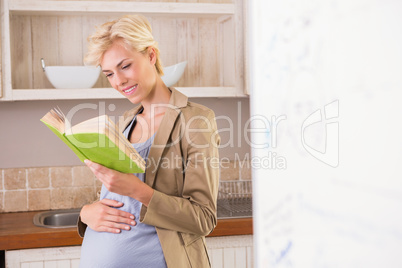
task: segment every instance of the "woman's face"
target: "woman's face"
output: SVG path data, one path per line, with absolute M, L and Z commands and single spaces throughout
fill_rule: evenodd
M 104 54 L 101 63 L 102 71 L 108 79 L 112 87 L 118 91 L 133 103 L 139 103 L 146 98 L 155 86 L 157 73 L 155 67 L 156 56 L 154 50 L 149 49 L 147 53 L 142 53 L 138 52 L 133 49 L 126 49 L 122 40 L 116 40 L 108 50 Z

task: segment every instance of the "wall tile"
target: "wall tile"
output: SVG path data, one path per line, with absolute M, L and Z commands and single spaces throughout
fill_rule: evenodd
M 251 180 L 251 162 L 249 161 L 244 161 L 240 163 L 239 162 L 240 174 L 240 179 L 243 180 Z
M 72 186 L 72 168 L 70 167 L 51 167 L 50 170 L 51 186 L 54 188 L 61 187 L 65 187 Z
M 4 193 L 2 192 L 0 192 L 0 212 L 3 212 L 4 210 L 3 197 Z
M 37 210 L 60 209 L 79 208 L 98 199 L 97 191 L 100 191 L 102 184 L 86 166 L 75 166 L 71 167 L 53 167 L 6 169 L 0 169 L 0 212 L 33 211 Z
M 95 186 L 101 188 L 102 186 L 102 182 L 98 179 L 95 177 L 94 176 Z
M 28 210 L 32 211 L 33 210 L 46 210 L 50 209 L 50 191 L 51 190 L 48 189 L 44 190 L 32 190 L 28 191 Z
M 72 168 L 73 178 L 73 186 L 93 186 L 94 184 L 94 177 L 95 177 L 91 170 L 86 166 L 77 166 Z
M 100 199 L 100 195 L 102 187 L 103 186 L 97 186 L 95 189 L 97 201 L 98 200 Z
M 237 162 L 231 161 L 226 161 L 222 160 L 220 164 L 220 180 L 224 181 L 231 180 L 238 180 L 239 178 L 239 165 L 235 163 Z
M 30 168 L 27 170 L 28 184 L 29 188 L 35 189 L 36 188 L 48 188 L 50 185 L 49 172 L 49 168 L 47 167 L 45 168 Z
M 54 167 L 6 169 L 0 169 L 0 212 L 30 211 L 39 210 L 79 208 L 98 199 L 97 193 L 101 190 L 102 184 L 87 167 L 82 165 L 71 167 Z M 223 181 L 240 180 L 251 180 L 251 172 L 250 163 L 230 161 L 226 159 L 220 163 L 220 178 Z
M 102 182 L 95 177 L 94 178 L 95 182 L 95 186 L 96 200 L 99 200 L 100 198 L 100 194 L 102 187 L 103 183 L 102 185 Z
M 74 190 L 73 207 L 76 208 L 80 208 L 86 204 L 92 203 L 92 202 L 96 200 L 96 195 L 94 187 L 75 187 Z
M 26 175 L 26 169 L 22 168 L 12 168 L 10 169 L 5 169 L 4 172 L 4 186 L 5 190 L 11 190 L 26 189 L 27 176 Z
M 5 194 L 4 199 L 4 211 L 6 212 L 27 211 L 27 192 L 28 191 L 25 190 L 21 191 L 7 191 L 3 194 Z
M 74 190 L 72 187 L 66 187 L 62 188 L 56 188 L 51 190 L 51 203 L 50 208 L 53 209 L 66 209 L 73 208 Z
M 3 177 L 4 170 L 2 169 L 0 169 L 0 190 L 3 190 L 3 180 L 4 182 Z

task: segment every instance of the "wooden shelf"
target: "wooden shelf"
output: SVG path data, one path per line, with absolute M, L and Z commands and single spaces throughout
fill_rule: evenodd
M 97 13 L 106 13 L 110 14 L 117 13 L 126 13 L 132 11 L 138 13 L 164 15 L 175 15 L 179 14 L 190 15 L 233 15 L 235 12 L 235 8 L 234 4 L 197 3 L 153 2 L 138 2 L 116 1 L 109 2 L 103 1 L 101 5 L 95 1 L 43 1 L 21 0 L 14 0 L 9 3 L 8 10 L 14 14 L 31 14 L 39 15 L 51 12 L 52 14 L 61 14 L 65 15 L 69 14 L 74 15 L 79 15 Z
M 141 13 L 149 18 L 153 29 L 153 33 L 160 46 L 162 62 L 168 66 L 184 60 L 188 61 L 185 73 L 176 85 L 177 89 L 192 98 L 199 97 L 246 97 L 245 92 L 243 30 L 243 0 L 235 0 L 231 3 L 214 3 L 168 2 L 95 1 L 85 1 L 1 0 L 2 65 L 2 89 L 0 86 L 0 101 L 54 100 L 81 99 L 120 99 L 125 98 L 110 87 L 105 77 L 100 77 L 92 89 L 54 89 L 45 76 L 39 63 L 40 58 L 46 57 L 51 65 L 81 65 L 86 47 L 86 38 L 96 26 L 117 14 Z
M 12 99 L 21 101 L 26 100 L 54 100 L 89 99 L 124 99 L 125 97 L 112 88 L 92 88 L 90 89 L 17 89 L 12 91 Z M 237 91 L 236 87 L 177 87 L 176 89 L 191 98 L 198 97 L 246 97 L 247 95 Z

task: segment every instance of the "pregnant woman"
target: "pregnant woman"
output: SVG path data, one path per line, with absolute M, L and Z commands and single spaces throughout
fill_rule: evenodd
M 81 267 L 157 267 L 210 267 L 205 238 L 216 226 L 216 205 L 219 171 L 218 156 L 218 148 L 220 140 L 213 111 L 201 105 L 189 102 L 187 97 L 173 88 L 168 88 L 161 79 L 163 73 L 157 44 L 154 40 L 149 22 L 142 15 L 128 15 L 102 25 L 89 38 L 89 50 L 85 60 L 87 64 L 100 66 L 113 88 L 118 91 L 132 103 L 137 105 L 123 115 L 118 123 L 119 128 L 138 152 L 147 162 L 145 174 L 125 174 L 112 170 L 86 159 L 85 163 L 103 184 L 99 201 L 84 206 L 81 211 L 78 226 L 79 234 L 84 237 L 81 253 Z

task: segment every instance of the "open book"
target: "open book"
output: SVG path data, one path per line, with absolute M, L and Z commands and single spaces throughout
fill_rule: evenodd
M 104 115 L 90 119 L 73 126 L 69 122 L 59 108 L 53 108 L 40 120 L 47 126 L 64 142 L 69 146 L 82 162 L 87 159 L 112 169 L 125 173 L 144 173 L 145 169 L 145 162 L 142 158 L 120 131 L 119 132 L 114 123 L 110 120 L 108 116 Z

